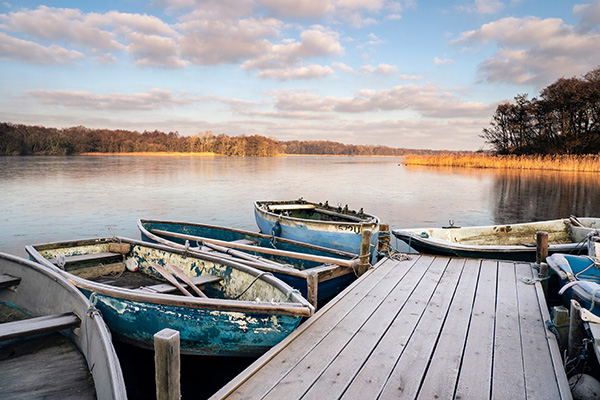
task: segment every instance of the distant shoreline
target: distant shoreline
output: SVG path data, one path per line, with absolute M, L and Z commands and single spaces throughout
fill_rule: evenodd
M 182 157 L 186 156 L 199 157 L 241 157 L 239 156 L 231 156 L 219 154 L 211 152 L 131 152 L 120 152 L 116 153 L 98 152 L 88 152 L 84 153 L 80 153 L 79 156 L 175 156 Z M 264 156 L 268 158 L 275 157 L 299 157 L 303 156 L 316 157 L 357 157 L 370 158 L 374 157 L 381 158 L 399 158 L 405 156 L 393 155 L 361 155 L 329 154 L 280 154 L 276 156 Z M 258 157 L 256 156 L 244 156 L 247 157 Z

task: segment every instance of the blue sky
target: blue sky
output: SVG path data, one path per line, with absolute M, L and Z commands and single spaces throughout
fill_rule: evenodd
M 257 134 L 282 140 L 330 140 L 350 144 L 366 144 L 425 149 L 474 150 L 487 147 L 478 135 L 489 123 L 497 105 L 519 94 L 538 95 L 541 89 L 560 78 L 580 76 L 600 65 L 600 1 L 467 0 L 463 1 L 373 0 L 190 0 L 42 1 L 0 1 L 0 121 L 60 128 L 82 125 L 92 128 L 174 131 L 187 136 L 209 131 L 232 136 Z

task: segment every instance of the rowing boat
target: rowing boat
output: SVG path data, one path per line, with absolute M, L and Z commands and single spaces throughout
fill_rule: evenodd
M 75 398 L 126 399 L 127 395 L 119 361 L 115 352 L 109 332 L 100 313 L 92 307 L 87 299 L 57 271 L 11 255 L 0 253 L 0 398 Z
M 549 253 L 562 253 L 587 252 L 586 239 L 600 227 L 600 218 L 566 218 L 554 220 L 525 223 L 485 226 L 461 227 L 450 226 L 441 228 L 423 228 L 397 229 L 391 230 L 394 236 L 408 244 L 410 248 L 425 253 L 464 257 L 502 259 L 534 262 L 536 257 L 536 232 L 543 231 L 548 233 Z
M 357 262 L 355 254 L 287 239 L 239 229 L 196 223 L 140 219 L 137 224 L 143 241 L 158 243 L 188 251 L 204 253 L 209 252 L 217 256 L 234 257 L 236 261 L 272 273 L 278 278 L 295 288 L 316 307 L 318 302 L 322 302 L 334 296 L 356 279 L 355 266 Z
M 271 236 L 280 237 L 348 252 L 355 254 L 360 254 L 361 250 L 362 235 L 365 230 L 371 230 L 372 234 L 371 243 L 376 243 L 379 230 L 379 219 L 375 216 L 366 213 L 361 209 L 357 211 L 342 207 L 332 207 L 327 203 L 315 203 L 299 199 L 290 201 L 255 201 L 254 206 L 254 215 L 260 231 Z
M 303 297 L 288 285 L 266 272 L 222 258 L 119 237 L 60 242 L 27 246 L 26 250 L 34 260 L 51 268 L 60 269 L 67 279 L 80 289 L 101 312 L 116 338 L 143 348 L 153 348 L 153 335 L 166 327 L 180 332 L 181 353 L 220 356 L 258 356 L 280 341 L 296 328 L 303 318 L 312 315 L 314 309 Z

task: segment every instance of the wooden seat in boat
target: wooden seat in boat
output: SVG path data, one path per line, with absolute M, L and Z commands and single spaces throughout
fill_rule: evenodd
M 79 327 L 81 323 L 80 318 L 74 313 L 70 312 L 62 314 L 44 316 L 0 324 L 0 341 L 4 341 L 36 335 L 44 333 L 56 332 L 61 330 Z
M 144 292 L 161 293 L 166 294 L 175 292 L 178 290 L 175 286 L 168 283 L 159 284 L 148 286 L 143 286 L 136 290 L 146 291 Z M 216 283 L 222 280 L 222 277 L 207 274 L 196 277 L 190 278 L 192 282 L 197 286 L 202 286 L 208 284 Z M 189 286 L 184 283 L 180 283 L 185 289 Z

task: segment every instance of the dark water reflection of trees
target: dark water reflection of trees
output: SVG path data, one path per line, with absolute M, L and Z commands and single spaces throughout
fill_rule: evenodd
M 543 171 L 497 170 L 495 182 L 491 185 L 492 197 L 496 199 L 493 209 L 494 220 L 498 224 L 552 219 L 575 215 L 581 217 L 600 217 L 600 174 L 590 173 Z

